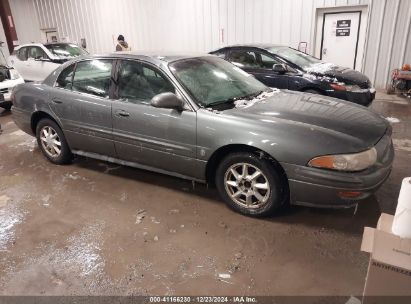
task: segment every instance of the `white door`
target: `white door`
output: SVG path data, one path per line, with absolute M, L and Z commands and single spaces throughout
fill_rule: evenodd
M 359 32 L 361 20 L 361 11 L 354 11 L 352 12 L 324 13 L 322 33 L 321 54 L 321 59 L 327 62 L 334 63 L 341 66 L 355 69 L 358 62 L 361 58 L 357 58 Z

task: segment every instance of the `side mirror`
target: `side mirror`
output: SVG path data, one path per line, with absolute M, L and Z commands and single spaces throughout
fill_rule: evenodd
M 283 64 L 274 64 L 272 70 L 273 68 L 273 71 L 279 74 L 283 74 L 287 72 L 286 66 Z
M 161 93 L 153 97 L 150 102 L 153 107 L 162 108 L 175 109 L 181 112 L 184 108 L 184 101 L 175 94 L 170 92 L 164 92 L 166 93 Z

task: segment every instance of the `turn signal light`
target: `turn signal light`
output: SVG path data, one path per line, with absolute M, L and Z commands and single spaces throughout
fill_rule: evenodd
M 339 194 L 338 195 L 342 198 L 354 198 L 359 197 L 362 193 L 363 192 L 355 191 L 341 191 L 337 193 Z
M 346 91 L 346 87 L 343 85 L 342 85 L 335 83 L 331 83 L 330 85 L 334 90 L 339 91 Z

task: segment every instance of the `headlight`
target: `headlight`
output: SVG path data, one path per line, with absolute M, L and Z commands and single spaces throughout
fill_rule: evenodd
M 330 155 L 322 156 L 314 158 L 308 162 L 308 165 L 312 167 L 328 169 L 342 171 L 360 171 L 365 169 L 375 164 L 377 160 L 377 152 L 375 148 L 370 149 L 359 153 L 351 154 Z
M 10 71 L 10 74 L 11 80 L 15 80 L 20 78 L 21 77 L 19 73 L 18 74 L 17 70 L 13 69 L 8 70 Z
M 346 85 L 346 84 L 342 82 L 337 82 L 339 83 L 332 83 L 331 82 L 330 87 L 337 91 L 349 91 L 353 92 L 361 90 L 361 88 L 357 85 Z

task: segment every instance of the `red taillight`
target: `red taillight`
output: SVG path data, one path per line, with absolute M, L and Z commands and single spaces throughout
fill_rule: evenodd
M 339 91 L 346 91 L 346 87 L 342 85 L 335 83 L 331 83 L 330 85 L 334 90 Z

